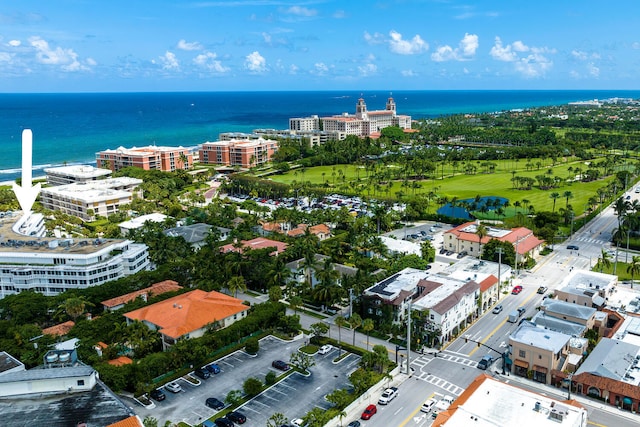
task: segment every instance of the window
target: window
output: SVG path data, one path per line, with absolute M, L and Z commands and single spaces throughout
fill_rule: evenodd
M 524 358 L 526 357 L 526 351 L 524 350 L 519 350 L 519 357 Z
M 85 381 L 83 380 L 77 380 L 77 385 L 79 386 L 83 386 L 85 385 Z

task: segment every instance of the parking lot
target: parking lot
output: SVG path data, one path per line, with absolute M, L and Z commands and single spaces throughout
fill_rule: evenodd
M 222 371 L 206 380 L 200 380 L 200 385 L 194 385 L 183 379 L 177 379 L 183 390 L 175 394 L 165 390 L 166 399 L 155 403 L 156 407 L 149 409 L 143 407 L 131 400 L 127 401 L 137 415 L 141 417 L 152 416 L 158 420 L 158 425 L 164 425 L 167 420 L 176 423 L 181 421 L 193 426 L 215 415 L 217 411 L 205 405 L 205 400 L 211 396 L 223 401 L 231 390 L 241 390 L 246 378 L 255 377 L 263 381 L 267 373 L 274 370 L 271 366 L 272 361 L 278 359 L 288 361 L 291 353 L 295 351 L 304 343 L 300 341 L 286 342 L 270 336 L 260 340 L 260 350 L 257 356 L 252 356 L 242 351 L 235 352 L 216 361 Z M 292 375 L 246 404 L 239 410 L 246 414 L 249 425 L 266 425 L 266 421 L 274 412 L 281 412 L 290 418 L 300 417 L 316 405 L 328 405 L 323 396 L 348 384 L 348 373 L 356 369 L 359 358 L 352 354 L 337 365 L 331 363 L 336 354 L 334 350 L 328 354 L 315 356 L 316 366 L 310 368 L 312 375 L 307 377 L 297 374 Z

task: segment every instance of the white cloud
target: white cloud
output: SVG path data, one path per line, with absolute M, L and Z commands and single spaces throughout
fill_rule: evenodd
M 207 52 L 197 55 L 192 61 L 198 66 L 214 73 L 224 73 L 230 70 L 229 68 L 222 65 L 221 61 L 217 59 L 217 54 L 211 52 Z
M 338 10 L 334 12 L 332 16 L 336 19 L 342 19 L 347 17 L 346 12 L 343 10 Z
M 326 74 L 329 70 L 328 66 L 325 64 L 321 62 L 319 63 L 314 64 L 316 73 L 319 75 L 323 75 Z
M 317 15 L 317 10 L 304 7 L 300 6 L 293 6 L 286 10 L 287 13 L 294 15 L 306 17 L 312 17 Z
M 363 76 L 369 76 L 375 74 L 377 71 L 377 66 L 374 64 L 369 63 L 362 66 L 358 66 L 358 69 L 362 77 Z
M 296 75 L 298 73 L 299 69 L 299 67 L 294 64 L 291 64 L 289 68 L 289 74 L 294 75 Z
M 0 62 L 6 62 L 8 63 L 12 61 L 12 55 L 6 52 L 0 52 Z
M 187 51 L 202 50 L 202 45 L 198 42 L 188 42 L 183 39 L 182 39 L 178 42 L 177 47 L 178 49 Z
M 419 35 L 415 35 L 411 40 L 405 40 L 402 38 L 402 34 L 392 30 L 389 34 L 390 36 L 389 44 L 392 52 L 403 55 L 411 55 L 420 53 L 424 51 L 428 50 L 429 46 Z
M 29 40 L 30 45 L 36 50 L 36 58 L 39 63 L 47 65 L 53 65 L 60 66 L 61 70 L 70 72 L 81 71 L 86 71 L 90 68 L 80 63 L 78 59 L 78 54 L 71 49 L 64 49 L 60 47 L 53 49 L 49 46 L 48 42 L 38 37 L 31 37 Z
M 407 77 L 414 77 L 418 75 L 416 72 L 410 69 L 408 70 L 403 70 L 401 71 L 401 75 Z
M 555 54 L 556 50 L 552 48 L 528 46 L 519 40 L 509 45 L 503 46 L 501 39 L 496 36 L 495 43 L 490 52 L 491 55 L 494 59 L 505 62 L 513 62 L 515 69 L 525 77 L 529 78 L 542 77 L 553 65 L 553 61 L 546 56 L 546 54 Z M 521 56 L 520 53 L 529 53 L 525 56 Z
M 500 37 L 496 37 L 494 46 L 490 49 L 490 55 L 495 59 L 501 61 L 508 62 L 512 62 L 517 60 L 517 55 L 512 49 L 510 45 L 507 45 L 505 48 L 502 44 Z
M 451 60 L 464 61 L 472 59 L 479 45 L 478 35 L 465 33 L 465 35 L 459 43 L 458 47 L 454 49 L 450 46 L 446 45 L 438 47 L 435 52 L 431 56 L 432 60 L 438 62 L 442 62 Z
M 266 71 L 266 62 L 265 58 L 260 55 L 258 51 L 255 51 L 246 56 L 245 61 L 245 68 L 254 73 L 261 73 Z
M 592 63 L 589 63 L 587 66 L 588 71 L 591 76 L 594 77 L 599 77 L 600 73 L 600 69 Z
M 159 61 L 162 66 L 162 69 L 167 70 L 179 70 L 180 68 L 179 62 L 176 57 L 175 54 L 167 50 L 164 55 L 159 57 Z
M 591 59 L 600 59 L 600 54 L 594 52 L 590 54 L 586 52 L 577 50 L 572 50 L 571 54 L 573 58 L 577 60 L 584 61 Z
M 636 42 L 632 43 L 631 47 L 634 49 L 640 49 L 640 42 Z
M 10 40 L 7 44 L 12 47 L 19 47 L 21 45 L 21 41 L 17 40 Z
M 377 32 L 372 35 L 369 33 L 365 31 L 364 36 L 365 41 L 370 44 L 373 45 L 381 44 L 385 43 L 385 38 L 383 34 Z

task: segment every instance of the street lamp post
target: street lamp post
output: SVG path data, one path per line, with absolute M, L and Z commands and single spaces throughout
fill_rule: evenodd
M 572 381 L 573 373 L 569 373 L 568 376 L 569 383 L 568 388 L 568 395 L 567 400 L 571 400 L 571 393 Z
M 498 292 L 502 291 L 501 290 L 502 283 L 501 282 L 501 258 L 503 253 L 503 249 L 502 247 L 498 247 L 497 250 L 496 250 L 499 256 L 498 273 Z M 499 294 L 498 297 L 499 299 Z

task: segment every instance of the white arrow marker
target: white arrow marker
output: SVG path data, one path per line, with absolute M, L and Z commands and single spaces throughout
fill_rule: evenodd
M 40 183 L 36 184 L 36 186 L 32 186 L 32 131 L 29 129 L 24 129 L 22 135 L 22 186 L 17 185 L 17 183 L 13 183 L 13 190 L 24 214 L 30 212 L 34 202 L 40 190 Z

